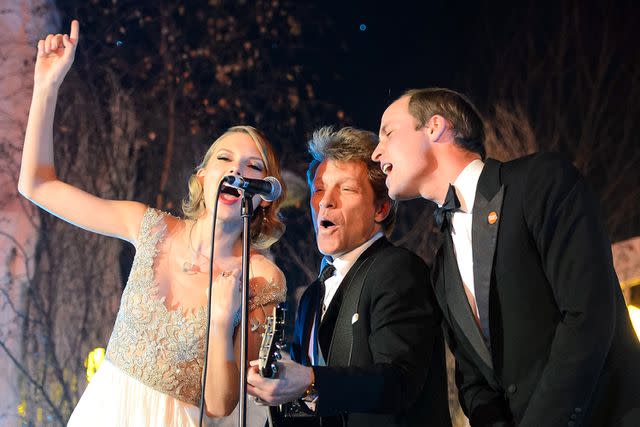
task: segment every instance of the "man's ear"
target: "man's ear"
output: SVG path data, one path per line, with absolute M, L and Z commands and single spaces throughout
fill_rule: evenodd
M 392 203 L 389 199 L 387 199 L 377 205 L 376 213 L 375 214 L 374 219 L 376 223 L 380 223 L 384 221 L 387 217 L 391 211 Z
M 427 136 L 432 143 L 442 142 L 442 137 L 444 133 L 447 128 L 447 120 L 443 116 L 435 114 L 431 117 L 424 128 Z

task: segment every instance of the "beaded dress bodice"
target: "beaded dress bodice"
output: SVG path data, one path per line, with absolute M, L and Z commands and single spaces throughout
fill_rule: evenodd
M 158 253 L 158 248 L 167 233 L 166 214 L 149 207 L 143 218 L 132 268 L 121 301 L 114 328 L 107 349 L 106 358 L 126 373 L 152 388 L 182 401 L 198 406 L 201 390 L 201 378 L 204 355 L 204 339 L 206 332 L 206 307 L 201 307 L 190 313 L 180 310 L 168 310 L 165 304 L 165 298 L 159 295 L 154 273 L 154 260 Z M 268 303 L 283 301 L 286 295 L 286 287 L 271 282 L 256 293 L 252 286 L 250 292 L 251 298 L 249 310 Z M 234 318 L 235 326 L 239 321 L 239 311 Z

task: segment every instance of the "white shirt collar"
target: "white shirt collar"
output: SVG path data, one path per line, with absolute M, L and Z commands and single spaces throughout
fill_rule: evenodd
M 344 277 L 363 252 L 367 250 L 370 246 L 380 238 L 383 237 L 383 233 L 380 231 L 377 233 L 364 243 L 356 248 L 338 257 L 334 258 L 331 262 L 336 269 L 335 275 L 342 277 Z M 326 258 L 324 258 L 322 266 L 324 266 Z
M 464 208 L 464 212 L 471 213 L 473 209 L 477 185 L 484 166 L 484 163 L 479 158 L 469 163 L 460 173 L 453 184 L 456 190 L 457 195 L 462 205 L 461 210 Z

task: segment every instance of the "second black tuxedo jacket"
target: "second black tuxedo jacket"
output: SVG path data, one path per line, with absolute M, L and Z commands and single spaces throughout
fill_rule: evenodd
M 447 337 L 457 362 L 457 380 L 462 405 L 473 426 L 516 425 L 527 427 L 594 426 L 640 426 L 640 347 L 633 331 L 612 264 L 611 247 L 598 214 L 598 205 L 575 168 L 557 155 L 539 154 L 505 163 L 488 159 L 479 180 L 473 210 L 472 238 L 475 299 L 489 298 L 486 313 L 480 307 L 480 318 L 489 319 L 490 341 L 486 343 L 472 316 L 462 285 L 449 234 L 443 232 L 443 243 L 437 255 L 432 273 L 435 292 L 447 323 Z
M 427 267 L 419 257 L 407 250 L 394 246 L 382 237 L 363 253 L 348 272 L 331 302 L 319 327 L 319 340 L 323 346 L 327 367 L 314 367 L 315 381 L 319 396 L 316 412 L 324 420 L 323 425 L 340 425 L 344 419 L 349 427 L 437 426 L 451 426 L 449 415 L 443 337 L 441 327 L 441 314 L 429 283 Z M 309 365 L 308 354 L 309 339 L 319 301 L 319 285 L 317 280 L 307 288 L 300 301 L 292 346 L 292 357 L 302 364 Z

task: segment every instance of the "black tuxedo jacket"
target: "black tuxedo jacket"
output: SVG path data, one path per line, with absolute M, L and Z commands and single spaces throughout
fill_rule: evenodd
M 446 336 L 457 361 L 456 377 L 462 405 L 473 426 L 506 425 L 533 426 L 640 426 L 640 347 L 632 328 L 613 267 L 610 244 L 598 214 L 598 205 L 576 170 L 570 163 L 553 154 L 537 154 L 506 163 L 488 159 L 479 180 L 473 209 L 472 232 L 474 284 L 481 319 L 488 320 L 489 340 L 475 323 L 461 281 L 449 232 L 443 233 L 432 274 L 435 293 L 443 312 Z
M 441 328 L 441 314 L 429 283 L 427 267 L 419 257 L 407 250 L 394 246 L 382 237 L 362 254 L 346 275 L 328 308 L 318 330 L 318 337 L 327 366 L 314 368 L 315 382 L 319 395 L 316 411 L 323 425 L 340 425 L 370 427 L 381 426 L 450 426 L 444 353 L 444 341 Z M 294 360 L 309 366 L 308 347 L 312 325 L 317 321 L 316 312 L 319 306 L 319 286 L 317 280 L 307 288 L 300 301 L 291 352 Z

